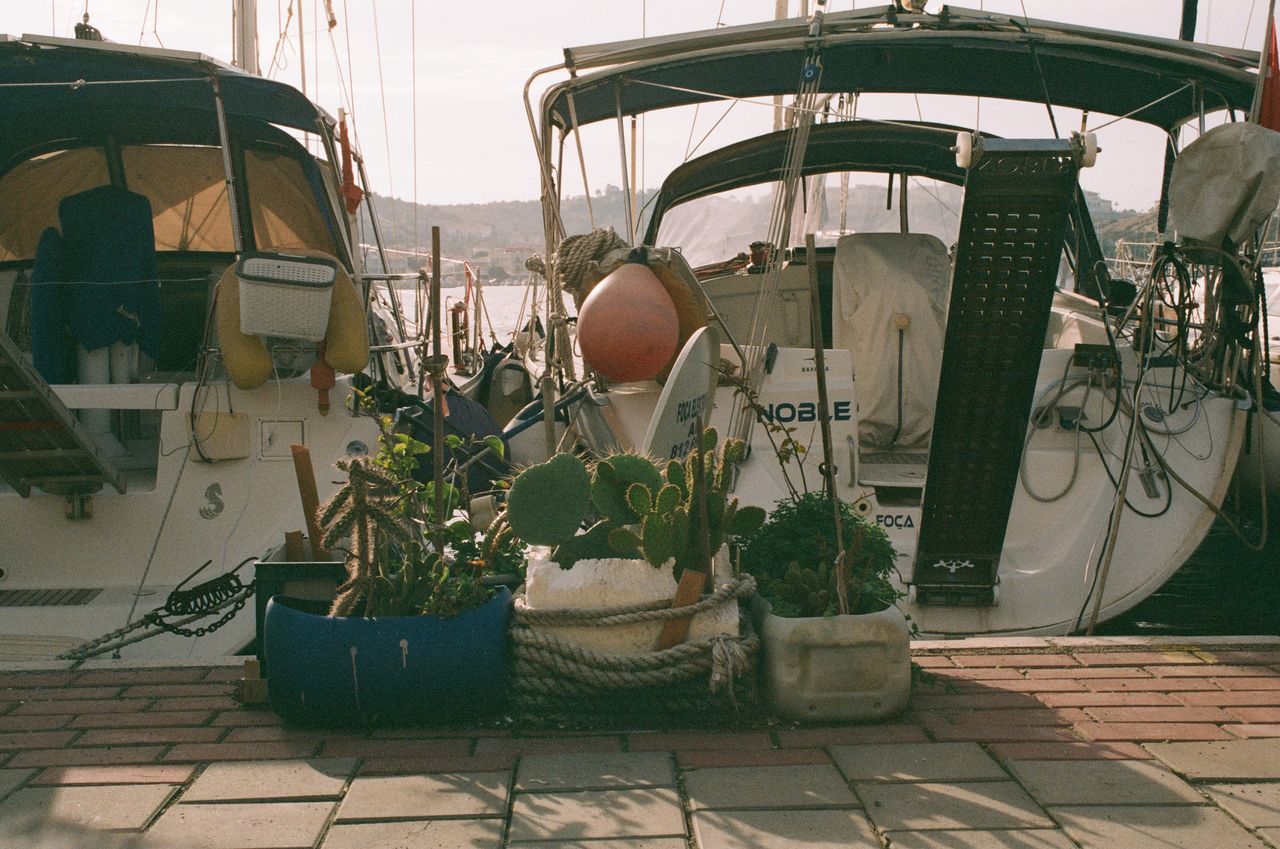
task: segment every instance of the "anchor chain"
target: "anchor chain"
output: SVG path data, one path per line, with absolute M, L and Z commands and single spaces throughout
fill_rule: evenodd
M 256 580 L 245 585 L 235 573 L 254 558 L 249 558 L 227 573 L 188 590 L 182 588 L 196 575 L 211 564 L 209 560 L 170 593 L 164 604 L 126 625 L 58 655 L 56 659 L 80 661 L 103 654 L 163 633 L 170 633 L 185 637 L 201 637 L 216 631 L 228 623 L 245 605 L 256 589 Z M 194 628 L 184 627 L 225 609 L 225 613 L 214 622 Z

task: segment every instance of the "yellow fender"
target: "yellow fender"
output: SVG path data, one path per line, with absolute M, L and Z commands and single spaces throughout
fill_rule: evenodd
M 233 264 L 224 272 L 217 285 L 215 316 L 219 343 L 227 373 L 236 387 L 245 390 L 255 389 L 265 384 L 274 371 L 273 361 L 261 336 L 243 334 L 240 328 L 239 282 Z M 325 339 L 324 359 L 336 372 L 353 374 L 365 369 L 369 359 L 369 345 L 364 307 L 357 289 L 345 271 L 339 266 L 333 290 Z M 296 251 L 312 255 L 325 255 L 314 251 Z

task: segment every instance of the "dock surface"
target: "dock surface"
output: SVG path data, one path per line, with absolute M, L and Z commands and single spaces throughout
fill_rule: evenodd
M 182 664 L 109 661 L 0 667 L 0 847 L 124 849 L 397 849 L 401 847 L 571 849 L 719 849 L 814 847 L 918 849 L 1280 849 L 1280 637 L 1147 638 L 1113 637 L 916 642 L 912 655 L 934 680 L 916 689 L 908 712 L 895 720 L 869 725 L 749 727 L 737 730 L 615 728 L 608 731 L 404 728 L 349 733 L 284 727 L 267 707 L 240 705 L 234 697 L 243 659 Z

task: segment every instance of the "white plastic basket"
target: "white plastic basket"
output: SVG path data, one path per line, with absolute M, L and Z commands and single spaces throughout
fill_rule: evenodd
M 333 286 L 337 276 L 337 263 L 328 258 L 269 253 L 248 253 L 237 263 L 240 301 L 240 328 L 244 334 L 289 338 L 316 342 L 324 338 L 327 328 Z

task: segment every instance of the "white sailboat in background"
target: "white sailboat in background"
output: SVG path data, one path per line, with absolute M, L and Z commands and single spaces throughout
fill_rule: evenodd
M 0 307 L 6 330 L 0 412 L 0 659 L 51 657 L 106 634 L 163 633 L 123 649 L 126 656 L 220 655 L 242 651 L 253 638 L 253 617 L 244 613 L 219 628 L 207 627 L 242 606 L 247 595 L 228 571 L 281 545 L 285 532 L 304 528 L 291 445 L 308 447 L 322 498 L 334 488 L 332 461 L 371 450 L 378 429 L 349 402 L 352 386 L 363 385 L 374 398 L 415 386 L 414 351 L 392 282 L 417 275 L 388 275 L 386 258 L 359 250 L 351 161 L 339 123 L 290 86 L 256 76 L 256 21 L 251 0 L 237 4 L 237 68 L 198 53 L 30 35 L 0 37 L 0 100 L 7 126 L 0 154 Z M 188 637 L 139 621 L 189 578 L 181 604 L 172 604 L 167 621 L 199 632 Z M 254 274 L 229 271 L 245 256 L 259 256 Z M 90 335 L 116 327 L 105 341 Z
M 728 339 L 720 354 L 748 383 L 750 403 L 722 384 L 711 423 L 750 440 L 752 454 L 740 469 L 736 493 L 744 502 L 769 505 L 799 484 L 807 470 L 792 451 L 777 462 L 779 432 L 814 447 L 819 402 L 812 374 L 813 347 L 825 347 L 839 494 L 887 529 L 900 555 L 900 579 L 913 620 L 928 634 L 1064 634 L 1120 614 L 1153 592 L 1190 556 L 1218 514 L 1243 445 L 1252 370 L 1248 339 L 1225 332 L 1191 349 L 1171 347 L 1155 330 L 1156 286 L 1143 280 L 1135 297 L 1111 280 L 1074 174 L 1099 154 L 1088 132 L 1068 139 L 1041 120 L 1010 141 L 893 114 L 839 121 L 829 104 L 881 93 L 911 92 L 1037 103 L 1084 111 L 1091 126 L 1124 119 L 1169 131 L 1216 111 L 1247 116 L 1255 93 L 1259 56 L 1252 52 L 945 7 L 935 14 L 888 7 L 654 38 L 566 49 L 564 64 L 535 73 L 568 72 L 529 107 L 544 184 L 548 255 L 580 268 L 557 207 L 567 178 L 558 168 L 592 126 L 617 124 L 624 198 L 630 198 L 636 145 L 626 146 L 626 126 L 640 115 L 712 102 L 770 105 L 770 98 L 792 93 L 789 128 L 705 154 L 673 171 L 646 213 L 631 205 L 616 226 L 626 243 L 675 247 L 659 257 L 685 281 L 674 297 L 694 302 Z M 792 228 L 810 209 L 810 179 L 866 171 L 898 179 L 900 224 L 893 232 L 847 234 L 811 255 L 798 245 Z M 601 382 L 597 374 L 554 438 L 596 452 L 645 447 L 642 436 L 662 414 L 657 382 Z M 678 250 L 702 227 L 701 245 L 719 245 L 714 199 L 756 185 L 773 190 L 769 223 L 753 236 L 773 249 L 751 266 L 732 258 L 749 240 L 721 255 L 680 257 Z M 944 239 L 917 230 L 907 211 L 908 187 L 935 182 L 965 187 L 964 208 Z M 1223 305 L 1223 271 L 1208 272 L 1213 326 L 1257 326 L 1249 302 Z M 579 299 L 626 251 L 597 255 L 594 273 L 549 279 Z M 1229 178 L 1195 187 L 1227 205 L 1242 188 Z M 563 361 L 566 400 L 577 391 L 569 361 Z M 1234 258 L 1249 267 L 1257 260 L 1247 250 Z M 819 300 L 810 307 L 814 266 Z M 809 486 L 820 476 L 811 460 Z

